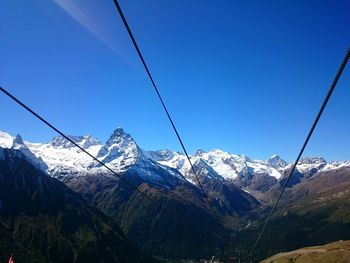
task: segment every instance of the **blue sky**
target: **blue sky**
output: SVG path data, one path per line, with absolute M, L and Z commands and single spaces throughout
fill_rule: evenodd
M 218 148 L 234 153 L 241 153 L 257 159 L 266 159 L 276 152 L 289 161 L 294 159 L 301 145 L 350 42 L 350 5 L 348 1 L 277 1 L 141 0 L 119 0 L 147 62 L 187 147 L 191 153 L 200 148 L 207 150 Z M 5 0 L 0 2 L 0 84 L 14 94 L 65 132 L 76 135 L 91 134 L 105 141 L 116 127 L 122 127 L 131 134 L 143 149 L 181 149 L 117 14 L 112 1 L 78 0 L 73 1 L 65 0 L 48 1 L 44 0 L 22 1 Z M 323 156 L 330 160 L 350 159 L 350 66 L 345 71 L 305 154 Z M 26 140 L 42 142 L 51 140 L 55 133 L 35 119 L 4 96 L 0 94 L 0 129 L 15 134 L 20 133 Z

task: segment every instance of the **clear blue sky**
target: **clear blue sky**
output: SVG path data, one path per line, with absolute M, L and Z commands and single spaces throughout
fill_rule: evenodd
M 207 150 L 218 148 L 234 153 L 241 153 L 257 159 L 266 159 L 276 152 L 289 161 L 294 159 L 350 42 L 350 1 L 279 1 L 139 0 L 119 0 L 122 6 L 156 81 L 187 147 L 191 153 L 200 148 Z M 122 127 L 134 136 L 140 146 L 145 149 L 181 149 L 118 16 L 111 0 L 60 0 L 52 1 L 42 0 L 24 1 L 5 0 L 0 2 L 0 84 L 27 103 L 66 133 L 76 135 L 91 134 L 105 141 L 116 127 Z M 345 72 L 312 140 L 306 154 L 323 156 L 330 160 L 350 159 L 350 66 Z M 35 119 L 0 93 L 0 129 L 15 134 L 20 133 L 26 140 L 42 142 L 50 140 L 56 134 Z

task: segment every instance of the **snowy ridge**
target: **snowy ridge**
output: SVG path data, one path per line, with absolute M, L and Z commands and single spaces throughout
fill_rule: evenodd
M 104 145 L 97 139 L 89 135 L 83 136 L 69 136 L 69 138 L 105 164 L 114 171 L 118 173 L 122 173 L 129 170 L 145 181 L 156 183 L 164 183 L 164 180 L 174 183 L 180 180 L 184 180 L 181 174 L 175 170 L 157 163 L 145 157 L 142 151 L 133 139 L 130 134 L 125 133 L 123 129 L 117 128 Z M 35 165 L 52 176 L 61 179 L 72 176 L 83 176 L 89 174 L 112 174 L 108 169 L 95 161 L 76 147 L 69 141 L 61 136 L 54 137 L 51 142 L 45 143 L 34 143 L 23 141 L 20 136 L 14 137 L 4 132 L 0 132 L 0 147 L 5 148 L 12 148 L 20 150 Z
M 66 175 L 83 175 L 89 172 L 92 165 L 93 161 L 90 157 L 83 153 L 76 147 L 56 147 L 51 144 L 51 142 L 46 144 L 34 143 L 25 142 L 28 147 L 36 156 L 40 156 L 44 162 L 48 165 L 48 173 L 52 175 L 59 173 L 63 176 Z M 89 147 L 85 149 L 92 155 L 96 155 L 102 145 L 95 145 Z
M 141 150 L 133 138 L 121 128 L 117 128 L 104 145 L 97 139 L 89 135 L 81 136 L 69 136 L 69 138 L 116 172 L 120 173 L 131 171 L 139 177 L 154 183 L 168 181 L 176 182 L 185 178 L 193 184 L 198 184 L 185 155 L 181 153 L 169 150 L 149 151 Z M 69 141 L 61 136 L 56 137 L 49 143 L 33 143 L 25 141 L 18 135 L 14 137 L 7 133 L 0 131 L 0 147 L 20 150 L 26 158 L 30 160 L 38 167 L 52 176 L 62 178 L 69 176 L 83 176 L 89 174 L 106 174 L 110 173 L 105 167 L 95 162 L 87 155 L 83 153 Z M 238 178 L 251 178 L 257 174 L 261 178 L 273 178 L 279 180 L 293 164 L 289 164 L 277 155 L 273 155 L 266 161 L 254 160 L 244 155 L 237 155 L 216 149 L 208 152 L 200 150 L 190 157 L 196 171 L 203 179 L 233 182 Z M 306 176 L 310 176 L 318 172 L 350 168 L 350 161 L 336 162 L 327 163 L 323 158 L 317 157 L 303 158 L 297 166 L 297 170 Z
M 227 180 L 233 180 L 243 173 L 262 174 L 267 174 L 278 179 L 281 177 L 281 173 L 273 167 L 269 166 L 266 162 L 258 160 L 253 160 L 243 155 L 236 155 L 216 149 L 208 152 L 205 152 L 201 150 L 197 151 L 195 155 L 191 157 L 191 162 L 196 163 L 201 160 L 213 168 L 214 171 L 223 178 Z M 146 156 L 162 164 L 179 170 L 183 174 L 185 175 L 189 173 L 191 168 L 189 163 L 185 155 L 177 152 L 172 152 L 168 150 L 160 150 L 162 151 L 145 152 Z
M 101 145 L 101 143 L 98 139 L 88 135 L 84 136 L 69 136 L 67 137 L 84 149 L 88 149 L 92 146 L 98 145 Z M 68 140 L 60 135 L 55 137 L 54 137 L 52 141 L 51 140 L 51 145 L 56 148 L 68 148 L 75 147 L 73 143 Z
M 1 131 L 0 132 L 0 147 L 2 148 L 6 148 L 13 149 L 21 151 L 24 157 L 32 163 L 33 163 L 33 165 L 42 170 L 45 171 L 48 167 L 41 157 L 38 157 L 34 155 L 31 151 L 24 143 L 20 135 L 18 135 L 14 137 L 5 132 Z
M 350 161 L 341 161 L 339 162 L 331 162 L 326 164 L 320 171 L 324 172 L 334 170 L 345 168 L 350 168 Z
M 31 161 L 36 167 L 44 171 L 48 169 L 48 167 L 39 155 L 38 157 L 32 153 L 28 147 L 24 144 L 23 140 L 20 135 L 17 135 L 13 141 L 13 143 L 11 147 L 11 149 L 15 149 L 21 151 L 27 159 Z
M 13 143 L 14 137 L 7 133 L 3 131 L 0 131 L 0 147 L 5 148 L 11 148 Z

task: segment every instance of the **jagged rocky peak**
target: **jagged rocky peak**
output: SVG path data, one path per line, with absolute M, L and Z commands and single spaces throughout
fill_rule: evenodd
M 132 136 L 123 129 L 125 128 L 120 127 L 118 127 L 114 130 L 113 135 L 118 136 Z
M 58 136 L 56 136 L 52 139 L 51 144 L 53 147 L 58 148 L 68 148 L 72 146 L 72 143 L 67 140 L 67 139 L 60 135 Z
M 81 145 L 84 149 L 87 148 L 92 147 L 90 146 L 100 145 L 102 144 L 99 139 L 96 138 L 90 135 L 84 135 L 86 136 L 82 136 L 80 143 L 79 141 L 80 147 Z
M 324 158 L 320 157 L 305 157 L 307 158 L 302 158 L 299 162 L 298 164 L 310 164 L 308 165 L 313 164 L 327 164 L 326 160 Z
M 101 148 L 97 155 L 98 158 L 103 157 L 103 162 L 110 162 L 120 158 L 121 157 L 125 159 L 135 159 L 142 154 L 142 152 L 131 135 L 127 133 L 121 128 L 117 128 L 110 137 L 107 141 L 105 145 Z
M 22 138 L 19 134 L 17 134 L 13 141 L 11 148 L 20 150 L 26 155 L 30 156 L 32 158 L 36 159 L 35 155 L 33 154 L 24 142 Z
M 254 162 L 251 158 L 243 154 L 240 154 L 238 155 L 239 157 L 240 158 L 246 162 Z
M 18 133 L 13 141 L 11 148 L 16 149 L 20 147 L 21 147 L 25 146 L 22 138 Z
M 205 176 L 211 178 L 222 179 L 222 178 L 208 163 L 201 158 L 199 158 L 193 165 L 195 172 L 196 170 L 197 175 L 200 175 Z
M 43 162 L 43 161 L 41 157 L 37 157 L 25 144 L 22 138 L 18 133 L 12 143 L 11 149 L 18 150 L 24 155 L 26 159 L 30 162 L 36 167 L 44 171 L 49 167 Z
M 76 143 L 83 148 L 86 149 L 92 146 L 97 145 L 101 145 L 101 142 L 96 138 L 90 135 L 80 136 L 76 136 L 68 135 L 68 138 L 72 140 L 72 141 Z M 69 148 L 74 147 L 74 144 L 62 136 L 60 135 L 55 137 L 54 137 L 52 141 L 51 140 L 51 145 L 56 148 Z
M 125 132 L 123 128 L 117 128 L 109 138 L 106 143 L 105 146 L 109 147 L 112 146 L 117 147 L 121 149 L 124 149 L 137 146 L 135 141 L 130 134 Z
M 202 158 L 199 158 L 198 160 L 193 163 L 193 167 L 194 167 L 196 171 L 202 169 L 204 169 L 209 166 Z
M 196 157 L 200 157 L 205 153 L 207 152 L 201 149 L 199 149 L 195 152 L 194 156 Z
M 273 167 L 277 169 L 286 167 L 289 164 L 284 160 L 280 157 L 281 156 L 274 154 L 276 155 L 271 156 L 267 161 L 267 165 L 268 164 Z

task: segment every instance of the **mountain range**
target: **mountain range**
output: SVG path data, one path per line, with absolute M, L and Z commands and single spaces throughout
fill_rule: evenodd
M 200 191 L 196 179 L 184 154 L 169 150 L 147 151 L 139 147 L 133 138 L 122 129 L 118 127 L 104 144 L 92 135 L 68 137 L 116 172 L 120 177 L 116 176 L 75 147 L 72 143 L 59 135 L 47 143 L 35 143 L 24 141 L 20 135 L 13 136 L 5 132 L 0 132 L 0 147 L 18 152 L 40 172 L 59 180 L 80 196 L 90 205 L 94 206 L 113 219 L 133 244 L 151 254 L 166 259 L 176 260 L 205 258 L 214 255 L 225 257 L 248 249 L 256 236 L 292 165 L 275 154 L 266 161 L 255 160 L 243 155 L 232 154 L 218 149 L 206 152 L 200 149 L 190 157 L 197 175 L 204 188 L 205 194 Z M 256 259 L 262 259 L 275 253 L 281 249 L 288 250 L 321 242 L 330 242 L 341 238 L 346 239 L 350 233 L 339 231 L 340 221 L 343 229 L 349 229 L 348 214 L 334 210 L 334 206 L 346 207 L 347 187 L 350 180 L 350 161 L 344 161 L 327 163 L 322 157 L 308 157 L 299 162 L 286 191 L 285 197 L 281 199 L 281 209 L 272 219 L 272 225 L 265 241 L 257 252 Z M 306 229 L 304 223 L 317 223 L 320 228 L 302 239 L 300 236 L 289 241 L 294 231 L 288 228 L 282 235 L 278 233 L 287 223 L 296 224 L 302 229 Z M 142 191 L 152 198 L 149 200 L 132 189 L 121 178 L 125 177 Z M 314 200 L 327 200 L 321 205 Z M 300 231 L 301 236 L 307 232 Z M 310 211 L 314 212 L 310 217 Z
M 68 136 L 72 140 L 115 171 L 121 173 L 136 167 L 145 172 L 140 174 L 143 180 L 155 182 L 162 180 L 157 173 L 150 173 L 151 167 L 164 170 L 177 179 L 182 179 L 197 186 L 197 182 L 184 153 L 169 150 L 147 151 L 140 148 L 132 137 L 121 128 L 117 128 L 104 144 L 98 139 L 90 135 L 82 136 Z M 198 174 L 204 179 L 220 180 L 240 186 L 254 189 L 259 188 L 260 184 L 272 185 L 282 178 L 290 168 L 292 164 L 285 161 L 278 155 L 273 155 L 266 161 L 252 159 L 242 154 L 238 155 L 217 149 L 207 152 L 198 149 L 195 154 L 190 157 Z M 61 136 L 56 136 L 50 143 L 34 143 L 23 141 L 19 134 L 15 137 L 5 132 L 0 132 L 0 147 L 17 149 L 24 153 L 35 165 L 53 177 L 62 177 L 79 176 L 100 173 L 108 173 L 106 168 L 95 162 L 90 157 L 83 153 L 70 142 Z M 350 167 L 350 161 L 335 162 L 327 163 L 322 157 L 309 157 L 301 160 L 297 166 L 297 171 L 310 176 L 314 173 L 339 169 L 343 167 Z

